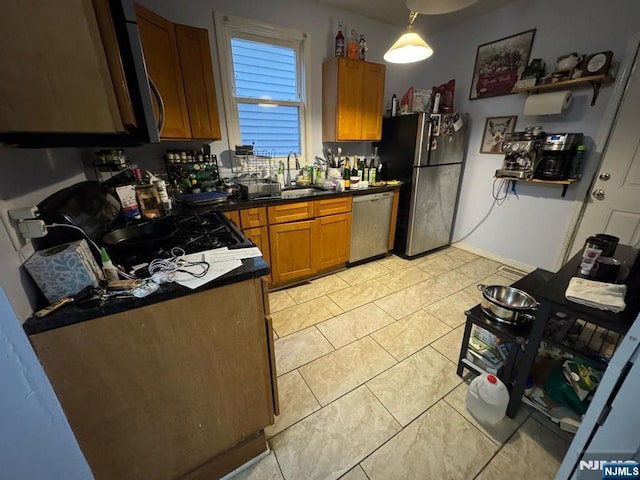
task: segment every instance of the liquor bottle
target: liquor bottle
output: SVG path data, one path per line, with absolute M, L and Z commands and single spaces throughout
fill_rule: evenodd
M 357 155 L 355 158 L 354 156 L 354 169 L 356 169 L 356 173 L 360 181 L 361 180 L 363 179 L 363 174 L 362 161 L 358 159 Z
M 358 59 L 358 41 L 356 37 L 356 33 L 353 28 L 351 31 L 350 37 L 348 41 L 347 48 L 347 58 L 352 59 Z
M 344 36 L 342 32 L 342 23 L 340 20 L 338 23 L 338 32 L 335 38 L 335 56 L 338 57 L 344 57 Z
M 343 172 L 343 177 L 345 190 L 349 190 L 350 188 L 350 170 L 348 157 L 345 157 L 345 164 Z
M 361 181 L 369 181 L 369 169 L 367 165 L 366 157 L 363 157 L 363 159 L 361 163 L 360 169 L 362 172 Z
M 377 169 L 376 171 L 375 160 L 373 156 L 370 161 L 369 168 L 369 181 L 370 185 L 373 185 L 376 181 L 376 177 Z
M 358 165 L 358 161 L 357 156 L 354 156 L 352 167 L 350 173 L 350 185 L 351 189 L 355 189 L 359 188 L 360 174 L 359 176 Z
M 366 50 L 367 50 L 365 38 L 363 34 L 361 34 L 360 37 L 358 49 L 358 56 L 359 60 L 365 60 Z

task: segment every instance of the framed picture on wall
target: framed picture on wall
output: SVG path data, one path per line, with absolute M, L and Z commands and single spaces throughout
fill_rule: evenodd
M 509 94 L 522 73 L 527 66 L 536 30 L 533 29 L 482 45 L 478 47 L 471 85 L 470 100 Z
M 487 117 L 484 128 L 480 151 L 480 153 L 497 154 L 502 154 L 502 142 L 504 139 L 506 133 L 510 133 L 514 131 L 518 116 L 502 116 L 500 117 Z

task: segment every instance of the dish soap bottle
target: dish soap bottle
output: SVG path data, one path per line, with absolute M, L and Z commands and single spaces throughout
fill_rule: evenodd
M 100 252 L 101 256 L 102 267 L 105 279 L 108 281 L 117 280 L 119 279 L 118 271 L 112 262 L 105 248 L 101 248 Z

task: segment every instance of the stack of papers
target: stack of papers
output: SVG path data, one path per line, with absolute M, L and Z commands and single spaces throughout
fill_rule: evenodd
M 195 289 L 241 266 L 242 266 L 242 259 L 249 258 L 262 257 L 262 252 L 256 247 L 244 248 L 231 250 L 226 247 L 209 250 L 183 256 L 183 260 L 193 262 L 206 262 L 210 265 L 207 274 L 200 278 L 197 278 L 187 273 L 180 272 L 176 273 L 175 282 L 188 288 Z M 190 268 L 193 273 L 197 273 L 203 271 L 197 267 Z

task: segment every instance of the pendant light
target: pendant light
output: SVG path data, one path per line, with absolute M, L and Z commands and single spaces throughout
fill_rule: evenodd
M 391 47 L 384 55 L 384 60 L 391 63 L 412 63 L 424 60 L 428 58 L 433 54 L 433 50 L 413 29 L 413 23 L 418 14 L 417 12 L 411 11 L 409 18 L 410 20 L 407 32 L 402 35 Z

